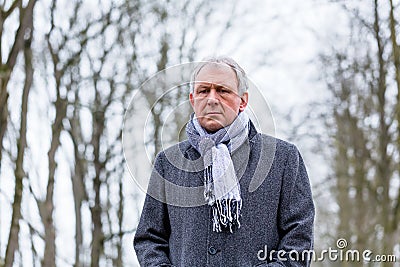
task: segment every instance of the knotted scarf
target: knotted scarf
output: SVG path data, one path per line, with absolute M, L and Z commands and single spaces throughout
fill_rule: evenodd
M 232 153 L 243 144 L 248 136 L 249 128 L 249 119 L 246 113 L 240 112 L 234 121 L 229 125 L 213 133 L 208 133 L 199 123 L 197 119 L 193 113 L 186 127 L 186 131 L 190 144 L 202 155 L 204 162 L 204 182 L 205 188 L 204 195 L 206 202 L 212 207 L 213 219 L 212 217 L 213 227 L 213 231 L 220 232 L 227 227 L 232 234 L 234 226 L 240 227 L 239 217 L 242 205 L 239 182 L 235 172 L 231 156 Z

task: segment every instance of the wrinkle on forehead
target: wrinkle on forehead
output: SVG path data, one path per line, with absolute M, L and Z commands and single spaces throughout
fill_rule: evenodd
M 226 81 L 221 81 L 223 80 L 216 81 L 212 79 L 217 77 L 214 77 L 217 76 L 222 73 L 220 71 L 225 72 L 226 75 L 233 75 L 236 87 L 231 89 L 238 89 L 239 84 L 236 76 L 236 72 L 228 65 L 224 63 L 217 63 L 211 62 L 206 64 L 201 68 L 196 76 L 195 81 L 197 83 L 208 83 L 217 85 L 221 85 L 226 87 L 230 87 L 231 86 L 227 86 Z M 203 75 L 206 70 L 215 70 L 220 73 L 215 73 L 215 76 L 211 73 L 207 73 L 210 78 L 206 79 L 198 79 L 198 77 Z

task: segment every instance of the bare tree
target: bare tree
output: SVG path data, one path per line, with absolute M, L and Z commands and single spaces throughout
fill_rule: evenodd
M 33 80 L 32 53 L 31 48 L 31 44 L 33 32 L 33 19 L 32 15 L 35 1 L 30 1 L 26 7 L 23 7 L 21 1 L 15 1 L 8 11 L 1 14 L 2 26 L 4 21 L 2 19 L 8 17 L 17 6 L 21 13 L 20 18 L 20 25 L 15 37 L 15 41 L 6 64 L 4 80 L 1 80 L 0 104 L 2 109 L 1 113 L 0 142 L 2 142 L 7 123 L 8 110 L 7 103 L 8 94 L 7 91 L 7 86 L 11 72 L 16 63 L 16 58 L 20 50 L 24 50 L 25 76 L 25 81 L 22 96 L 21 113 L 19 135 L 17 142 L 17 148 L 18 152 L 15 167 L 15 182 L 14 199 L 12 207 L 12 218 L 6 251 L 5 266 L 12 266 L 14 259 L 14 255 L 19 246 L 18 239 L 20 229 L 21 209 L 22 194 L 23 188 L 22 184 L 25 174 L 23 165 L 24 161 L 24 154 L 26 146 L 26 133 L 28 106 L 28 99 Z M 0 162 L 1 160 L 1 151 L 0 153 Z M 1 146 L 0 151 L 3 149 Z
M 393 127 L 398 119 L 392 110 L 397 110 L 398 101 L 390 101 L 391 88 L 397 84 L 397 73 L 394 77 L 387 71 L 398 63 L 398 58 L 393 38 L 396 34 L 393 5 L 390 6 L 388 17 L 383 16 L 385 8 L 380 2 L 374 0 L 370 8 L 373 20 L 355 7 L 350 8 L 344 4 L 351 17 L 351 40 L 345 50 L 332 49 L 333 55 L 323 57 L 323 64 L 326 70 L 327 85 L 332 95 L 332 99 L 329 104 L 331 112 L 328 117 L 333 147 L 332 176 L 335 181 L 335 197 L 339 207 L 339 216 L 338 235 L 352 242 L 356 248 L 362 249 L 369 248 L 384 254 L 392 254 L 397 241 L 393 238 L 398 235 L 398 215 L 396 209 L 400 200 L 400 193 L 392 194 L 391 186 L 398 176 L 395 166 L 399 165 L 398 159 L 394 155 L 399 153 L 399 146 L 394 143 L 399 134 Z M 393 58 L 393 62 L 387 60 L 388 53 Z M 390 38 L 394 47 L 389 51 Z M 382 263 L 382 266 L 391 266 L 392 263 Z
M 67 84 L 64 80 L 66 75 L 70 75 L 69 71 L 76 63 L 76 58 L 80 53 L 71 53 L 67 59 L 60 59 L 60 53 L 69 40 L 68 35 L 64 35 L 63 43 L 58 44 L 52 43 L 50 37 L 57 31 L 62 32 L 62 30 L 56 27 L 54 13 L 56 9 L 56 1 L 53 1 L 51 8 L 51 27 L 49 32 L 46 37 L 49 52 L 53 68 L 53 72 L 55 83 L 55 89 L 56 98 L 54 103 L 55 113 L 55 117 L 51 127 L 51 142 L 50 147 L 47 153 L 49 170 L 46 189 L 45 200 L 38 200 L 39 212 L 45 230 L 44 237 L 45 248 L 44 255 L 42 262 L 43 266 L 56 266 L 56 246 L 55 242 L 56 236 L 56 230 L 53 219 L 55 206 L 54 205 L 54 190 L 57 164 L 56 159 L 56 153 L 60 146 L 60 136 L 64 128 L 63 121 L 66 117 L 68 103 L 67 96 L 74 82 L 71 78 Z M 76 22 L 76 17 L 70 20 L 70 29 Z M 80 40 L 82 45 L 87 42 L 87 38 L 85 37 Z M 76 2 L 75 8 L 79 8 L 80 2 Z M 61 92 L 65 89 L 65 93 Z
M 399 18 L 395 19 L 395 8 L 392 0 L 389 0 L 390 6 L 389 17 L 390 33 L 392 48 L 392 60 L 395 72 L 395 76 L 397 87 L 397 103 L 395 109 L 397 124 L 397 151 L 400 151 L 400 45 L 398 39 L 399 34 L 396 30 L 399 26 Z M 399 226 L 397 222 L 400 221 L 400 187 L 397 193 L 398 199 L 395 205 L 393 218 L 392 222 L 392 226 L 393 230 L 397 230 Z M 400 176 L 400 168 L 398 165 L 397 171 Z
M 8 120 L 8 99 L 9 95 L 7 91 L 7 87 L 10 80 L 11 73 L 12 73 L 16 64 L 18 55 L 23 50 L 26 34 L 33 34 L 29 31 L 33 31 L 32 20 L 33 12 L 36 0 L 30 0 L 24 7 L 22 1 L 22 0 L 13 1 L 13 2 L 9 8 L 5 11 L 5 2 L 2 4 L 0 12 L 0 36 L 3 41 L 4 25 L 4 23 L 14 14 L 19 14 L 19 26 L 14 38 L 9 54 L 7 56 L 3 55 L 3 42 L 0 44 L 0 62 L 1 66 L 0 71 L 0 149 L 0 162 L 2 158 L 3 146 L 3 139 L 7 128 Z M 5 64 L 3 59 L 3 58 L 5 58 Z
M 128 42 L 129 47 L 125 49 L 124 37 L 135 38 L 136 32 L 127 31 L 122 22 L 132 26 L 138 19 L 137 5 L 128 1 L 118 6 L 114 5 L 101 15 L 102 19 L 94 22 L 99 30 L 91 37 L 92 47 L 81 46 L 80 54 L 89 58 L 89 74 L 82 85 L 86 86 L 87 92 L 94 97 L 84 98 L 80 93 L 79 87 L 75 89 L 75 96 L 71 106 L 75 110 L 69 118 L 70 127 L 69 132 L 74 145 L 75 163 L 72 173 L 72 180 L 75 204 L 76 232 L 75 266 L 85 265 L 79 255 L 85 251 L 82 242 L 83 238 L 82 227 L 82 203 L 90 203 L 90 214 L 92 225 L 91 239 L 90 252 L 90 266 L 99 266 L 103 260 L 111 258 L 115 266 L 122 266 L 122 250 L 121 241 L 124 234 L 123 226 L 124 199 L 120 177 L 123 175 L 123 158 L 120 143 L 122 131 L 121 124 L 116 128 L 113 121 L 116 117 L 122 122 L 123 110 L 115 108 L 119 106 L 124 106 L 131 93 L 129 82 L 125 84 L 122 78 L 119 67 L 123 65 L 123 71 L 129 81 L 134 78 L 133 73 L 135 62 L 118 60 L 116 55 L 129 59 L 135 56 L 127 51 L 132 49 L 132 43 Z M 80 118 L 81 111 L 90 112 L 91 123 L 90 135 L 84 133 L 87 123 Z M 116 205 L 110 202 L 111 191 L 117 183 L 119 190 L 113 192 L 119 194 L 119 201 Z M 109 41 L 110 36 L 104 34 L 111 29 L 115 32 L 114 41 Z M 110 17 L 111 12 L 120 12 L 121 16 L 115 19 Z M 107 170 L 107 165 L 114 161 L 119 162 L 112 168 Z M 106 249 L 113 246 L 117 248 L 116 255 Z M 110 137 L 110 129 L 119 129 Z M 90 52 L 95 47 L 98 53 L 94 54 Z M 115 210 L 117 214 L 116 218 L 111 215 Z

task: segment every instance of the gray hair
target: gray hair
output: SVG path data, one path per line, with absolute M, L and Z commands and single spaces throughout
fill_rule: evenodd
M 245 72 L 239 65 L 236 61 L 231 58 L 227 57 L 211 57 L 209 58 L 203 59 L 195 68 L 191 76 L 190 87 L 190 92 L 193 93 L 194 87 L 194 83 L 197 76 L 201 70 L 204 66 L 216 63 L 219 64 L 223 64 L 228 66 L 235 72 L 238 84 L 238 93 L 241 97 L 247 90 L 248 86 L 247 76 Z

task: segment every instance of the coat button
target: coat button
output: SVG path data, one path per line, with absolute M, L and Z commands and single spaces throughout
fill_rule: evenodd
M 208 251 L 210 255 L 215 255 L 217 253 L 217 249 L 215 247 L 211 246 L 212 247 L 209 247 Z

